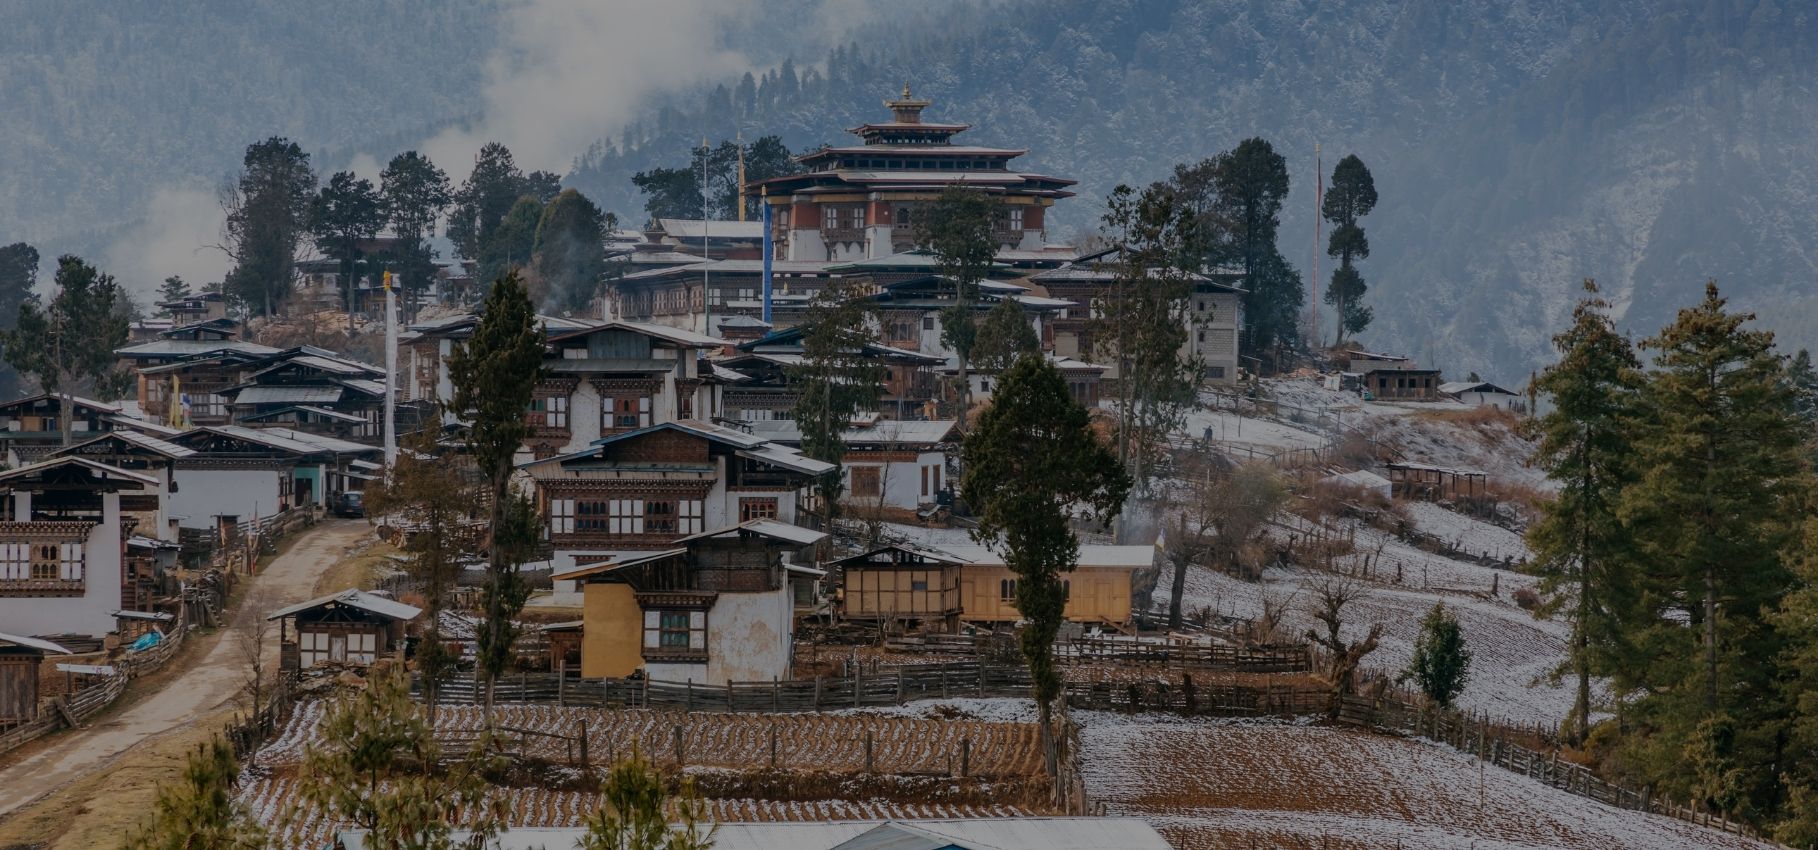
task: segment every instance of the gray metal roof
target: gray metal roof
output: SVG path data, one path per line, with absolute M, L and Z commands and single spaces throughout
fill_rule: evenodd
M 117 356 L 133 358 L 167 356 L 191 356 L 220 351 L 229 351 L 264 356 L 278 353 L 279 349 L 240 340 L 188 340 L 161 339 L 116 349 Z
M 234 399 L 236 404 L 266 404 L 271 403 L 310 404 L 333 403 L 339 401 L 343 393 L 341 387 L 295 386 L 252 386 L 239 390 Z
M 396 620 L 410 621 L 421 614 L 421 609 L 398 601 L 356 589 L 349 589 L 283 608 L 268 615 L 266 620 L 274 620 L 333 603 L 355 608 Z
M 74 654 L 69 650 L 52 642 L 36 638 L 0 633 L 0 644 L 9 644 L 59 654 Z

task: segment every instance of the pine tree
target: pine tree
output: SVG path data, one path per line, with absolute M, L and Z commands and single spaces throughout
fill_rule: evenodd
M 1325 302 L 1335 307 L 1338 317 L 1335 343 L 1342 343 L 1347 332 L 1354 334 L 1362 331 L 1372 319 L 1372 311 L 1361 302 L 1368 288 L 1354 265 L 1355 260 L 1369 258 L 1369 243 L 1357 219 L 1371 212 L 1378 199 L 1370 171 L 1356 155 L 1352 154 L 1339 161 L 1333 169 L 1330 188 L 1324 196 L 1321 215 L 1334 226 L 1328 241 L 1327 254 L 1340 260 L 1325 296 Z
M 1468 681 L 1472 654 L 1466 646 L 1458 620 L 1440 601 L 1422 619 L 1420 632 L 1416 639 L 1413 656 L 1404 677 L 1413 681 L 1425 696 L 1436 705 L 1449 707 Z
M 691 219 L 702 219 L 703 200 L 700 190 L 699 171 L 692 168 L 654 168 L 634 174 L 632 183 L 646 196 L 645 207 L 648 218 L 653 221 L 664 218 Z
M 1062 575 L 1075 568 L 1079 544 L 1070 524 L 1074 507 L 1085 508 L 1106 524 L 1121 508 L 1131 483 L 1114 454 L 1098 441 L 1085 410 L 1073 399 L 1056 367 L 1039 357 L 1027 354 L 1002 375 L 992 399 L 963 443 L 964 472 L 960 487 L 964 502 L 974 510 L 978 523 L 972 538 L 1001 552 L 1015 578 L 1015 603 L 1024 623 L 1018 642 L 1030 670 L 1043 724 L 1047 723 L 1053 700 L 1060 695 L 1061 679 L 1054 665 L 1053 645 L 1063 618 L 1066 595 Z
M 603 782 L 600 808 L 584 817 L 580 850 L 710 850 L 717 827 L 710 823 L 703 826 L 705 807 L 689 778 L 682 778 L 678 793 L 670 794 L 663 777 L 652 764 L 634 751 L 631 757 L 614 765 Z
M 1092 335 L 1098 342 L 1098 354 L 1109 357 L 1117 368 L 1118 454 L 1139 493 L 1150 491 L 1148 469 L 1158 460 L 1168 435 L 1183 425 L 1187 411 L 1197 403 L 1196 390 L 1203 365 L 1189 347 L 1190 305 L 1194 282 L 1180 262 L 1196 238 L 1196 221 L 1174 186 L 1157 183 L 1138 193 L 1126 186 L 1118 186 L 1108 199 L 1104 227 L 1121 250 L 1111 288 L 1096 297 Z
M 234 264 L 225 281 L 225 291 L 248 308 L 257 308 L 261 315 L 271 316 L 293 288 L 297 248 L 308 231 L 308 217 L 317 182 L 308 157 L 296 143 L 281 137 L 273 137 L 247 147 L 240 176 L 223 193 L 227 250 Z
M 941 311 L 942 344 L 955 352 L 958 368 L 959 409 L 956 416 L 962 429 L 966 428 L 971 405 L 970 372 L 972 351 L 976 343 L 977 329 L 973 306 L 978 300 L 979 284 L 987 277 L 999 247 L 994 231 L 1000 210 L 999 201 L 975 189 L 953 186 L 944 189 L 934 202 L 921 210 L 914 224 L 916 243 L 934 254 L 940 274 L 951 284 L 954 303 Z
M 1246 292 L 1244 299 L 1244 350 L 1257 357 L 1270 353 L 1278 343 L 1293 343 L 1304 294 L 1300 277 L 1278 252 L 1276 244 L 1281 208 L 1290 187 L 1285 161 L 1264 138 L 1249 138 L 1227 152 L 1193 166 L 1177 166 L 1174 183 L 1200 213 L 1197 243 L 1190 253 L 1201 267 L 1232 266 L 1243 269 Z
M 174 275 L 166 278 L 160 286 L 158 293 L 158 304 L 164 304 L 181 300 L 187 297 L 190 293 L 190 286 L 179 276 Z M 164 307 L 157 312 L 157 316 L 168 317 L 172 314 Z
M 449 652 L 441 635 L 441 615 L 447 606 L 447 596 L 459 575 L 462 551 L 457 533 L 458 523 L 469 516 L 476 502 L 472 484 L 454 459 L 443 456 L 434 429 L 424 429 L 412 438 L 406 452 L 400 452 L 385 481 L 367 491 L 366 508 L 372 515 L 400 517 L 423 531 L 407 537 L 404 548 L 410 559 L 408 574 L 417 582 L 425 602 L 421 639 L 415 653 L 416 666 L 422 678 L 424 697 L 432 723 L 440 685 L 452 674 L 458 658 Z
M 1564 610 L 1573 630 L 1567 666 L 1576 677 L 1576 694 L 1566 739 L 1580 744 L 1589 730 L 1592 674 L 1615 674 L 1620 688 L 1638 684 L 1634 676 L 1623 671 L 1626 614 L 1635 606 L 1629 534 L 1617 515 L 1618 503 L 1638 472 L 1632 436 L 1640 418 L 1639 363 L 1629 340 L 1618 332 L 1593 281 L 1584 282 L 1586 296 L 1575 309 L 1572 326 L 1552 340 L 1561 357 L 1535 380 L 1535 390 L 1551 399 L 1550 412 L 1524 424 L 1527 434 L 1539 439 L 1535 462 L 1560 486 L 1557 498 L 1543 506 L 1541 519 L 1528 532 L 1544 601 L 1535 615 L 1548 618 Z
M 231 746 L 219 736 L 201 745 L 188 758 L 179 781 L 159 784 L 150 820 L 125 842 L 128 850 L 262 850 L 267 844 L 266 834 L 248 812 L 233 801 L 232 788 L 237 778 L 237 767 Z
M 19 306 L 31 293 L 35 286 L 40 262 L 39 252 L 27 243 L 20 242 L 0 247 L 0 327 L 8 326 L 18 312 Z
M 317 249 L 337 261 L 347 311 L 349 334 L 354 330 L 354 295 L 362 252 L 360 244 L 376 236 L 385 224 L 384 203 L 370 181 L 356 177 L 352 172 L 342 171 L 334 174 L 312 199 L 309 210 L 309 230 L 314 236 Z
M 842 436 L 856 414 L 877 404 L 883 374 L 878 362 L 867 355 L 866 346 L 873 342 L 877 317 L 858 285 L 837 277 L 812 301 L 802 324 L 803 361 L 788 371 L 800 390 L 793 414 L 801 433 L 801 449 L 806 456 L 835 465 L 835 469 L 817 478 L 814 485 L 822 513 L 823 529 L 830 530 L 844 489 L 841 466 L 847 448 Z
M 974 359 L 981 368 L 1000 372 L 1025 354 L 1041 354 L 1040 340 L 1027 313 L 1020 303 L 1010 298 L 1002 298 L 986 315 L 979 326 L 974 349 Z
M 539 301 L 558 305 L 572 312 L 579 312 L 592 305 L 605 270 L 604 238 L 606 234 L 616 223 L 610 214 L 604 213 L 588 199 L 573 189 L 563 191 L 544 209 L 537 229 L 533 260 L 534 277 L 540 294 Z
M 512 495 L 510 483 L 514 458 L 529 431 L 526 413 L 538 382 L 543 378 L 546 338 L 521 279 L 510 272 L 489 288 L 478 322 L 468 340 L 455 348 L 448 361 L 454 396 L 448 407 L 467 424 L 467 448 L 488 483 L 492 540 L 489 550 L 485 613 L 481 626 L 481 675 L 487 691 L 486 712 L 490 723 L 493 685 L 504 666 L 515 627 L 512 621 L 526 598 L 515 557 L 521 553 L 526 524 L 534 529 L 534 521 L 525 521 L 522 500 Z
M 478 260 L 481 246 L 526 190 L 525 178 L 507 147 L 499 142 L 490 142 L 483 146 L 476 159 L 474 169 L 468 178 L 453 195 L 454 209 L 450 212 L 446 232 L 461 257 Z
M 477 257 L 479 280 L 496 280 L 515 270 L 521 271 L 530 267 L 535 249 L 538 228 L 546 207 L 535 198 L 527 195 L 520 197 L 500 223 L 489 233 L 480 247 Z
M 397 241 L 393 253 L 405 290 L 412 303 L 428 288 L 433 279 L 435 254 L 428 241 L 434 234 L 435 224 L 453 200 L 446 173 L 417 151 L 407 151 L 394 157 L 381 174 L 381 192 L 388 222 Z
M 1818 369 L 1814 368 L 1809 350 L 1801 348 L 1787 364 L 1787 380 L 1794 396 L 1794 413 L 1807 427 L 1806 436 L 1808 440 L 1814 437 L 1813 429 L 1818 427 Z
M 1787 767 L 1780 778 L 1788 791 L 1782 819 L 1775 829 L 1775 838 L 1788 845 L 1806 848 L 1818 843 L 1818 518 L 1806 517 L 1793 563 L 1798 588 L 1784 599 L 1774 616 L 1774 625 L 1786 638 L 1787 648 L 1779 660 L 1785 672 L 1777 696 L 1788 716 L 1784 762 Z
M 14 327 L 2 334 L 6 361 L 22 374 L 35 377 L 45 392 L 60 394 L 61 445 L 72 444 L 74 411 L 71 395 L 82 391 L 84 386 L 97 386 L 116 364 L 114 351 L 125 344 L 130 326 L 121 305 L 126 296 L 113 278 L 71 254 L 60 257 L 54 280 L 56 291 L 48 307 L 42 306 L 35 295 L 22 302 Z
M 484 772 L 497 767 L 485 754 L 489 742 L 485 735 L 464 758 L 444 759 L 430 724 L 425 721 L 421 708 L 409 695 L 408 679 L 400 670 L 374 671 L 363 690 L 335 699 L 318 723 L 315 740 L 306 745 L 298 776 L 299 797 L 332 819 L 347 822 L 367 832 L 364 846 L 373 850 L 453 850 L 457 847 L 484 846 L 503 829 L 503 795 L 489 795 Z M 451 835 L 457 829 L 468 833 L 470 841 L 457 845 Z
M 1652 618 L 1636 637 L 1645 666 L 1646 695 L 1629 715 L 1648 733 L 1632 740 L 1628 760 L 1653 780 L 1690 791 L 1679 765 L 1684 750 L 1713 728 L 1702 725 L 1717 718 L 1733 733 L 1703 741 L 1715 757 L 1746 771 L 1747 804 L 1730 810 L 1737 814 L 1769 808 L 1781 749 L 1776 704 L 1763 699 L 1780 676 L 1775 662 L 1785 644 L 1767 617 L 1793 585 L 1784 554 L 1792 536 L 1803 478 L 1802 427 L 1794 414 L 1794 399 L 1770 332 L 1745 329 L 1752 315 L 1729 312 L 1714 283 L 1698 306 L 1681 310 L 1676 321 L 1642 346 L 1655 352 L 1655 367 L 1643 392 L 1648 409 L 1636 459 L 1643 475 L 1624 493 L 1618 514 L 1634 533 L 1640 556 L 1648 566 L 1646 604 Z M 1699 777 L 1707 791 L 1717 772 Z
M 525 175 L 519 195 L 533 197 L 539 204 L 548 205 L 563 191 L 560 175 L 549 171 L 538 170 Z

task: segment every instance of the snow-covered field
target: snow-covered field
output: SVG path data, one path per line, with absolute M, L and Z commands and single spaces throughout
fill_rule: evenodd
M 1460 514 L 1430 502 L 1410 501 L 1404 504 L 1416 529 L 1435 536 L 1471 553 L 1481 553 L 1497 559 L 1506 558 L 1516 562 L 1530 560 L 1532 555 L 1521 535 L 1513 531 Z
M 1570 630 L 1564 622 L 1537 619 L 1514 603 L 1512 593 L 1536 582 L 1531 576 L 1428 553 L 1375 529 L 1361 527 L 1356 530 L 1356 551 L 1337 560 L 1338 570 L 1362 573 L 1365 560 L 1370 563 L 1367 595 L 1350 606 L 1345 631 L 1347 639 L 1360 639 L 1374 622 L 1385 626 L 1379 648 L 1364 660 L 1366 668 L 1394 675 L 1408 667 L 1421 618 L 1442 599 L 1458 618 L 1474 657 L 1471 678 L 1459 700 L 1461 706 L 1519 723 L 1555 723 L 1569 711 L 1573 698 L 1569 684 L 1551 685 L 1546 677 L 1564 659 Z M 1315 625 L 1307 609 L 1314 596 L 1308 585 L 1325 579 L 1324 574 L 1300 570 L 1267 569 L 1260 583 L 1247 582 L 1198 566 L 1189 568 L 1183 602 L 1187 612 L 1208 608 L 1218 614 L 1247 619 L 1262 615 L 1265 599 L 1287 608 L 1286 629 L 1296 638 Z M 1512 532 L 1430 505 L 1412 505 L 1416 523 L 1427 529 L 1445 529 L 1469 551 L 1505 550 L 1518 557 L 1526 551 Z M 1166 604 L 1170 584 L 1165 575 L 1157 588 L 1159 604 Z
M 1459 850 L 1481 848 L 1503 850 L 1677 850 L 1681 848 L 1758 849 L 1766 845 L 1659 816 L 1621 810 L 1572 795 L 1478 761 L 1438 744 L 1331 727 L 1262 721 L 1224 721 L 1080 712 L 1087 792 L 1112 814 L 1141 816 L 1156 826 L 1177 850 L 1248 848 Z

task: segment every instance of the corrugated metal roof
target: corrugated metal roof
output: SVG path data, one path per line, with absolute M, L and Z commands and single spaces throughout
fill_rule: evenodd
M 279 349 L 240 340 L 187 340 L 159 339 L 114 350 L 117 356 L 133 358 L 160 356 L 191 356 L 220 351 L 226 351 L 263 356 L 278 353 Z
M 382 448 L 290 428 L 280 427 L 257 429 L 300 443 L 317 447 L 322 450 L 343 454 L 376 453 L 382 452 Z
M 836 465 L 813 459 L 780 446 L 767 444 L 760 449 L 742 449 L 737 452 L 740 456 L 810 475 L 822 475 L 838 468 Z
M 52 642 L 36 638 L 0 633 L 0 644 L 10 644 L 58 654 L 74 654 L 69 650 Z
M 348 379 L 339 381 L 342 386 L 374 396 L 383 397 L 385 393 L 385 384 L 381 381 L 362 379 Z
M 1077 565 L 1081 567 L 1112 567 L 1139 568 L 1152 566 L 1156 549 L 1149 545 L 1094 545 L 1079 545 Z M 986 545 L 937 545 L 930 548 L 963 560 L 972 565 L 983 566 L 1004 566 L 1004 558 Z
M 780 540 L 798 545 L 810 545 L 825 539 L 828 535 L 822 532 L 768 519 L 760 519 L 747 521 L 739 524 L 682 538 L 680 542 L 732 535 L 745 532 Z
M 682 239 L 719 238 L 761 239 L 763 235 L 761 221 L 742 222 L 738 221 L 714 220 L 709 221 L 668 218 L 658 219 L 659 226 L 666 235 Z
M 411 620 L 421 614 L 421 609 L 401 602 L 356 589 L 349 589 L 283 608 L 267 616 L 266 620 L 274 620 L 332 603 L 355 608 L 398 620 Z
M 280 403 L 301 404 L 318 403 L 333 403 L 339 401 L 343 393 L 341 387 L 293 386 L 253 386 L 240 389 L 235 396 L 234 404 L 257 404 Z
M 100 478 L 135 482 L 143 485 L 154 486 L 159 484 L 158 480 L 151 476 L 74 456 L 63 456 L 21 466 L 11 470 L 0 472 L 0 483 L 21 478 L 31 478 L 53 467 L 68 465 L 79 465 L 85 467 Z
M 848 443 L 886 443 L 930 445 L 946 441 L 957 423 L 952 420 L 880 420 L 870 426 L 847 428 L 842 433 L 842 439 Z M 801 439 L 800 424 L 793 420 L 756 420 L 749 423 L 754 435 L 785 443 L 798 443 Z

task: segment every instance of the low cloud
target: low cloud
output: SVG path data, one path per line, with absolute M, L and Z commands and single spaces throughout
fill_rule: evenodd
M 179 275 L 197 290 L 204 283 L 222 279 L 230 265 L 227 256 L 216 247 L 220 242 L 224 215 L 215 192 L 197 187 L 163 187 L 153 192 L 136 224 L 107 248 L 100 268 L 114 275 L 142 306 L 147 304 L 161 282 L 168 276 Z

